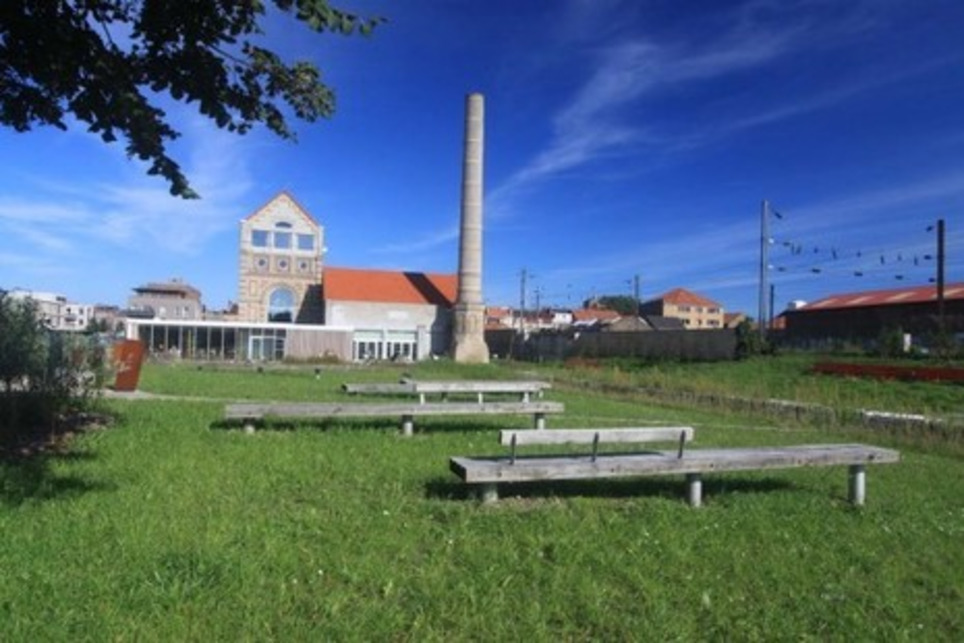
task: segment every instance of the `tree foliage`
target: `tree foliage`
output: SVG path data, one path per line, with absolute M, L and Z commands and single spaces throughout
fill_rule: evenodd
M 36 304 L 31 300 L 16 300 L 0 290 L 0 359 L 0 382 L 3 393 L 8 393 L 42 377 L 45 364 L 44 338 L 46 331 L 39 319 Z
M 66 0 L 3 0 L 0 4 L 0 123 L 22 133 L 43 124 L 66 129 L 66 116 L 71 115 L 107 142 L 125 138 L 127 155 L 148 162 L 148 174 L 165 177 L 174 196 L 197 197 L 177 163 L 167 154 L 167 144 L 181 135 L 167 122 L 165 112 L 156 105 L 158 97 L 165 94 L 180 102 L 196 104 L 199 111 L 226 130 L 242 134 L 259 122 L 284 139 L 295 138 L 284 112 L 288 110 L 306 122 L 333 115 L 336 99 L 315 65 L 307 61 L 285 62 L 278 54 L 258 44 L 268 4 L 293 17 L 312 31 L 367 35 L 380 21 L 331 7 L 325 0 Z
M 62 414 L 87 408 L 102 382 L 104 361 L 104 348 L 90 343 L 85 337 L 54 332 L 46 327 L 33 300 L 16 299 L 0 290 L 0 456 L 5 448 L 36 436 L 39 431 L 51 431 Z
M 600 307 L 615 311 L 622 315 L 627 316 L 638 315 L 638 302 L 634 297 L 626 295 L 604 295 L 596 298 L 590 302 L 586 302 Z

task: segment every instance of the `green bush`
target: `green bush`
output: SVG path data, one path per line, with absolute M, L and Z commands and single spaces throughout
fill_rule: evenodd
M 0 291 L 0 418 L 0 447 L 8 447 L 56 431 L 60 419 L 66 414 L 87 409 L 101 385 L 104 371 L 104 348 L 90 342 L 87 336 L 73 336 L 52 331 L 44 325 L 32 300 L 17 300 Z

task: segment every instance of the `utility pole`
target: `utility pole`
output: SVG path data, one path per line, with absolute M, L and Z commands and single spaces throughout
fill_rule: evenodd
M 634 287 L 634 295 L 635 307 L 634 316 L 639 318 L 640 310 L 640 276 L 636 274 L 633 281 Z
M 768 318 L 767 295 L 770 235 L 769 230 L 769 204 L 767 200 L 763 200 L 761 204 L 760 258 L 759 275 L 759 290 L 758 329 L 761 339 L 766 339 L 766 322 Z
M 774 315 L 774 308 L 775 288 L 775 284 L 769 284 L 769 310 L 768 327 L 771 331 L 773 329 Z
M 937 282 L 938 328 L 939 335 L 942 343 L 944 341 L 945 323 L 945 295 L 944 291 L 945 251 L 945 224 L 944 219 L 939 219 L 937 223 Z
M 520 297 L 520 312 L 519 310 L 520 333 L 524 333 L 524 324 L 526 301 L 526 293 L 527 271 L 524 267 L 521 272 Z

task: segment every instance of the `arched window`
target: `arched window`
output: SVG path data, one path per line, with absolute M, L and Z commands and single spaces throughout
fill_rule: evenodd
M 296 309 L 296 299 L 294 293 L 288 288 L 280 287 L 270 293 L 268 305 L 268 321 L 272 322 L 289 323 L 294 321 Z

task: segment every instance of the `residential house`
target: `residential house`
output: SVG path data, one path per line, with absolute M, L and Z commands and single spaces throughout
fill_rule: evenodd
M 58 293 L 34 291 L 16 288 L 7 292 L 7 296 L 16 300 L 30 300 L 36 307 L 36 311 L 39 318 L 49 329 L 59 329 L 63 326 L 64 309 L 67 305 L 67 297 Z
M 656 298 L 643 302 L 640 306 L 640 311 L 644 316 L 655 315 L 681 319 L 686 329 L 718 329 L 724 327 L 724 310 L 720 304 L 694 292 L 681 288 L 675 288 Z
M 621 316 L 618 312 L 610 309 L 593 307 L 589 308 L 577 309 L 572 311 L 572 325 L 574 329 L 583 330 L 599 329 L 603 326 L 610 324 L 618 320 Z
M 200 291 L 182 280 L 176 278 L 166 282 L 153 282 L 133 288 L 134 294 L 128 300 L 128 311 L 133 312 L 135 317 L 154 318 L 164 320 L 202 320 L 203 310 Z

